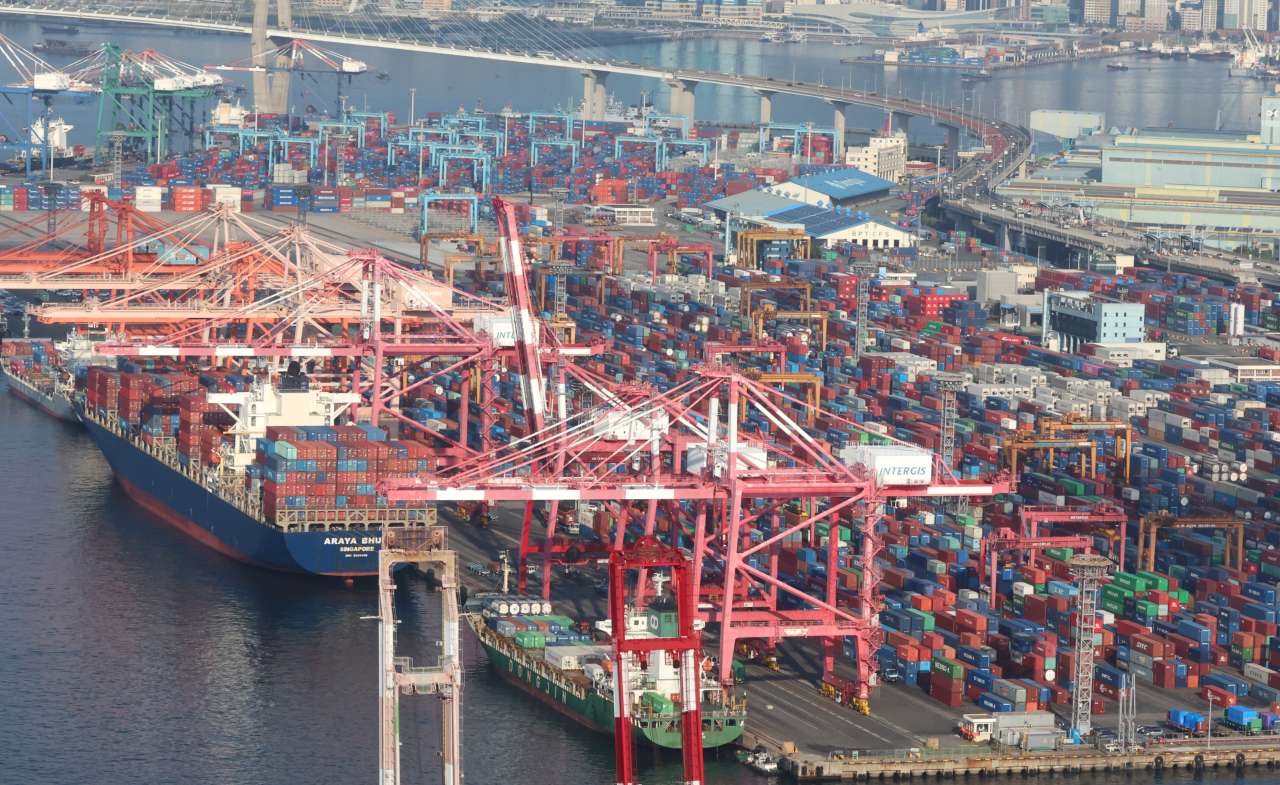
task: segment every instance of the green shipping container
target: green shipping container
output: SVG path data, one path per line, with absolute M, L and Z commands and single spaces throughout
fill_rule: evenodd
M 1148 584 L 1149 590 L 1157 590 L 1163 592 L 1168 592 L 1168 582 L 1167 578 L 1148 572 L 1140 572 L 1136 574 L 1143 579 L 1147 580 Z
M 1117 572 L 1113 578 L 1113 583 L 1133 592 L 1143 592 L 1148 590 L 1146 580 L 1136 575 L 1122 572 Z
M 953 679 L 960 679 L 964 678 L 965 672 L 964 666 L 960 663 L 938 655 L 934 655 L 931 660 L 931 669 L 935 672 L 940 672 Z
M 642 706 L 649 709 L 655 713 L 664 714 L 674 713 L 674 705 L 671 700 L 655 692 L 646 692 L 642 693 L 640 701 Z

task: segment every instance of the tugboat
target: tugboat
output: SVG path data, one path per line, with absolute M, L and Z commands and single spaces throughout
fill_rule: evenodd
M 982 69 L 976 73 L 972 72 L 966 72 L 962 74 L 962 82 L 973 82 L 988 81 L 992 79 L 992 75 L 985 69 Z
M 1107 64 L 1107 71 L 1126 71 L 1130 68 L 1125 64 Z
M 755 751 L 751 752 L 744 750 L 738 750 L 736 754 L 739 761 L 745 766 L 755 772 L 764 775 L 776 775 L 778 771 L 777 760 L 761 749 Z

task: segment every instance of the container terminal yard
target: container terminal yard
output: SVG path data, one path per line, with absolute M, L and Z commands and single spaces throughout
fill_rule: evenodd
M 589 120 L 571 113 L 430 111 L 408 124 L 386 111 L 354 111 L 331 123 L 235 109 L 228 100 L 172 154 L 166 128 L 100 137 L 90 182 L 40 179 L 41 166 L 1 188 L 0 279 L 9 307 L 0 358 L 10 390 L 53 416 L 81 422 L 134 502 L 204 547 L 253 566 L 372 588 L 379 594 L 379 779 L 399 782 L 400 703 L 430 692 L 442 698 L 442 781 L 462 781 L 460 647 L 480 646 L 506 683 L 543 703 L 548 716 L 614 739 L 618 783 L 635 783 L 638 757 L 680 756 L 686 782 L 701 782 L 705 756 L 740 753 L 746 767 L 802 779 L 1275 765 L 1280 711 L 1279 483 L 1274 454 L 1280 408 L 1279 289 L 1210 262 L 1197 274 L 1116 257 L 1094 271 L 1062 269 L 920 222 L 941 203 L 936 176 L 898 183 L 844 165 L 842 128 L 762 125 L 756 133 L 700 133 L 683 113 L 658 114 L 642 101 L 629 116 Z M 79 71 L 33 70 L 29 99 L 50 88 L 104 100 L 123 75 L 172 108 L 202 69 L 109 46 Z M 444 617 L 438 661 L 413 667 L 395 633 L 395 581 L 439 585 Z M 947 173 L 973 199 L 1025 160 L 1025 130 L 970 114 L 939 119 L 985 136 L 992 150 Z

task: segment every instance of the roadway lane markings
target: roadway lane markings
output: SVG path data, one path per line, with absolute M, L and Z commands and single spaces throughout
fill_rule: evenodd
M 863 716 L 838 711 L 833 708 L 827 700 L 810 699 L 797 693 L 794 697 L 802 699 L 816 709 L 820 709 L 838 720 L 842 720 L 856 728 L 888 744 L 893 744 L 891 740 L 860 724 L 857 718 Z M 782 699 L 775 696 L 772 698 L 788 705 L 795 706 Z M 771 684 L 767 686 L 783 689 L 777 685 Z M 909 734 L 903 734 L 908 738 L 915 739 Z M 763 693 L 765 685 L 759 685 Z

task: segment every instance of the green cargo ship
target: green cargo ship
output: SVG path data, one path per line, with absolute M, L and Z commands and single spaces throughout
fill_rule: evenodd
M 513 685 L 592 730 L 609 735 L 614 734 L 614 721 L 611 674 L 589 679 L 582 670 L 562 670 L 543 659 L 543 650 L 518 646 L 514 639 L 499 635 L 489 628 L 480 612 L 468 612 L 466 616 L 468 623 L 501 676 Z M 658 679 L 642 674 L 642 689 L 632 690 L 633 728 L 637 741 L 647 741 L 661 747 L 681 749 L 680 714 L 672 702 L 662 696 L 679 692 L 678 681 L 671 684 L 658 667 Z M 702 679 L 702 732 L 704 749 L 732 743 L 742 735 L 746 718 L 745 700 L 735 700 L 717 681 Z

